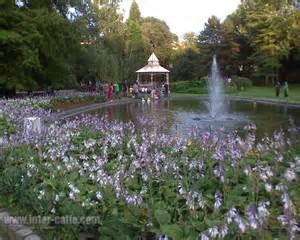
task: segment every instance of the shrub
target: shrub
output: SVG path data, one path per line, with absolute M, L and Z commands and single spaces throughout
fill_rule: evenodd
M 232 80 L 234 85 L 235 85 L 237 90 L 240 91 L 245 91 L 245 90 L 253 85 L 252 81 L 248 78 L 245 77 L 233 76 Z
M 171 83 L 170 88 L 171 86 L 171 92 L 180 93 L 185 93 L 196 94 L 207 93 L 206 85 L 207 83 L 207 77 L 204 77 L 199 80 L 195 80 L 183 81 Z

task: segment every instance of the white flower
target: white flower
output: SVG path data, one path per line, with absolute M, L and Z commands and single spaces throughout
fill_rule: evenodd
M 294 181 L 292 180 L 296 179 L 296 175 L 294 171 L 293 170 L 289 168 L 290 169 L 287 169 L 284 175 L 287 180 L 290 181 Z
M 225 225 L 220 229 L 220 237 L 223 238 L 227 235 L 228 231 L 228 227 L 229 226 Z
M 72 192 L 69 193 L 69 198 L 73 200 L 75 200 L 75 194 Z
M 265 184 L 265 189 L 267 192 L 271 192 L 272 190 L 272 185 L 268 183 Z
M 55 208 L 52 208 L 51 211 L 51 213 L 54 213 L 52 214 L 56 213 Z
M 40 199 L 41 200 L 45 194 L 46 193 L 42 190 L 39 191 L 38 199 Z
M 209 237 L 202 233 L 201 236 L 201 240 L 209 240 Z
M 264 222 L 264 221 L 269 215 L 270 214 L 267 208 L 265 208 L 271 204 L 267 201 L 268 202 L 261 201 L 260 203 L 259 201 L 258 212 L 258 219 L 261 224 Z
M 96 198 L 99 200 L 103 199 L 102 198 L 101 192 L 97 191 L 96 194 Z
M 219 233 L 218 228 L 214 226 L 214 227 L 208 229 L 208 231 L 209 235 L 213 238 L 216 238 L 217 237 Z
M 246 174 L 248 177 L 249 173 L 249 170 L 248 169 L 244 169 L 245 176 Z

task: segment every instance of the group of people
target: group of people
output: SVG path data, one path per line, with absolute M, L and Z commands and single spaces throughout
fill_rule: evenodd
M 164 83 L 162 86 L 161 90 L 161 94 L 159 94 L 159 91 L 155 85 L 148 87 L 150 88 L 139 85 L 136 81 L 130 89 L 130 95 L 131 93 L 132 97 L 136 99 L 140 97 L 143 99 L 148 98 L 149 95 L 149 93 L 152 99 L 157 99 L 161 96 L 163 96 L 167 97 L 169 94 L 169 87 L 167 83 Z
M 275 91 L 276 97 L 279 97 L 280 93 L 281 85 L 279 81 L 278 80 L 275 84 Z M 284 97 L 288 97 L 288 92 L 289 90 L 287 81 L 285 81 L 284 84 L 283 89 L 284 93 Z
M 89 92 L 97 92 L 107 97 L 107 100 L 111 102 L 115 98 L 127 97 L 132 96 L 132 97 L 137 99 L 138 98 L 146 99 L 150 95 L 152 99 L 157 99 L 161 96 L 168 96 L 169 94 L 169 86 L 166 81 L 162 86 L 160 90 L 154 85 L 150 87 L 146 87 L 141 85 L 136 82 L 132 85 L 129 85 L 126 80 L 123 84 L 115 83 L 113 84 L 112 82 L 108 83 L 103 83 L 103 84 L 96 80 L 94 84 L 91 80 L 85 85 L 83 81 L 80 81 L 81 90 L 86 90 Z
M 128 96 L 128 86 L 125 82 L 121 87 L 118 83 L 112 84 L 114 83 L 110 83 L 107 90 L 107 97 L 108 101 L 112 102 L 114 97 L 120 99 L 121 99 L 121 95 L 123 92 L 123 96 Z M 122 90 L 122 92 L 120 91 Z M 122 86 L 122 89 L 121 88 Z

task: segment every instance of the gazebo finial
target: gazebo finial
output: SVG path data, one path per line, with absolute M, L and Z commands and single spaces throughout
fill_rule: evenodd
M 159 60 L 158 59 L 154 53 L 154 51 L 149 58 L 148 61 L 148 65 L 159 66 L 160 64 L 159 65 Z

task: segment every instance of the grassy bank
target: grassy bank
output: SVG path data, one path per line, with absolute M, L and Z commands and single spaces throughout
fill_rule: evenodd
M 250 88 L 245 91 L 237 91 L 230 93 L 230 95 L 237 96 L 246 97 L 265 98 L 272 99 L 276 99 L 279 101 L 284 101 L 295 102 L 300 103 L 300 85 L 290 85 L 289 90 L 289 97 L 284 97 L 283 92 L 282 90 L 279 97 L 275 97 L 275 90 L 273 87 L 267 86 L 259 86 L 261 87 L 254 86 Z
M 236 96 L 252 98 L 273 99 L 271 100 L 285 101 L 297 103 L 300 103 L 300 85 L 289 85 L 289 97 L 284 97 L 282 89 L 279 97 L 275 97 L 275 90 L 273 86 L 252 86 L 239 92 L 235 86 L 227 87 L 225 89 L 225 94 L 232 96 Z M 198 81 L 183 81 L 179 82 L 174 82 L 173 87 L 171 82 L 171 88 L 172 96 L 179 96 L 202 95 L 207 95 L 208 93 L 207 87 L 203 85 Z

